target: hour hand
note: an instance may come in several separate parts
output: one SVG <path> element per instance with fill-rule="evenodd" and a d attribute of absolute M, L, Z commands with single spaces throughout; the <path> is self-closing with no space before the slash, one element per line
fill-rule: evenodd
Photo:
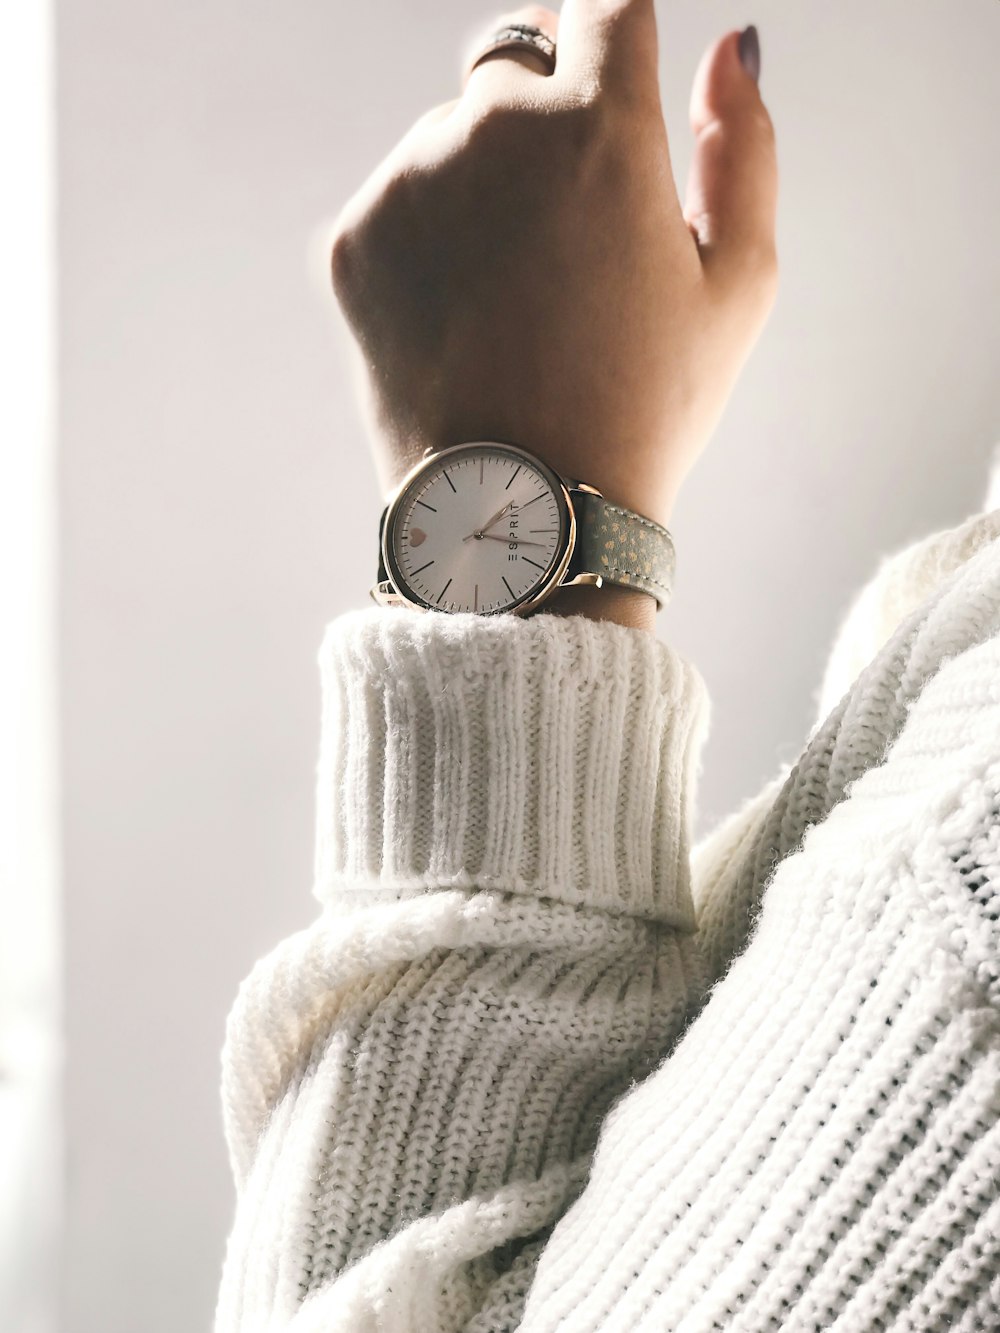
<path fill-rule="evenodd" d="M 502 536 L 481 531 L 471 535 L 480 537 L 481 539 L 492 540 L 506 543 L 512 545 L 523 545 L 542 546 L 542 543 L 537 542 L 515 536 Z"/>

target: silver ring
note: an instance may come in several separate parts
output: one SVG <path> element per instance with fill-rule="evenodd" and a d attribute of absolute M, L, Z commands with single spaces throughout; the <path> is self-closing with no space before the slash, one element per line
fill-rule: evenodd
<path fill-rule="evenodd" d="M 469 75 L 487 57 L 504 50 L 523 49 L 526 45 L 542 57 L 549 66 L 550 75 L 556 69 L 556 44 L 551 37 L 538 27 L 529 24 L 511 23 L 499 28 L 491 37 L 488 42 L 478 53 L 468 68 Z"/>

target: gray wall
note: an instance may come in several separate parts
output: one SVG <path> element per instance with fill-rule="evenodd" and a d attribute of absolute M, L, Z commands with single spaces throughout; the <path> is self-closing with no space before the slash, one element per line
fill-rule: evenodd
<path fill-rule="evenodd" d="M 59 882 L 55 611 L 55 232 L 53 7 L 48 0 L 36 0 L 6 18 L 0 50 L 0 151 L 5 191 L 0 220 L 0 574 L 0 978 L 0 1328 L 6 1333 L 55 1333 L 58 1310 L 57 1274 L 63 1179 L 61 1120 L 61 898 Z"/>
<path fill-rule="evenodd" d="M 263 4 L 260 0 L 64 0 L 59 4 L 61 341 L 62 695 L 67 955 L 69 1219 L 65 1333 L 171 1333 L 208 1328 L 232 1203 L 220 1127 L 217 1066 L 226 1011 L 253 960 L 308 919 L 318 708 L 315 654 L 327 619 L 367 600 L 379 502 L 355 408 L 341 331 L 323 285 L 315 238 L 337 207 L 421 110 L 453 95 L 460 50 L 494 8 L 476 1 Z M 778 126 L 783 174 L 780 303 L 716 440 L 676 508 L 680 585 L 661 632 L 699 663 L 715 700 L 701 801 L 702 827 L 751 792 L 796 748 L 809 724 L 823 659 L 848 597 L 882 553 L 978 508 L 1000 410 L 995 364 L 1000 265 L 997 253 L 1000 7 L 995 0 L 757 1 L 753 13 L 724 0 L 662 4 L 665 96 L 679 173 L 687 165 L 686 94 L 699 53 L 716 32 L 756 19 L 762 31 L 764 87 Z"/>

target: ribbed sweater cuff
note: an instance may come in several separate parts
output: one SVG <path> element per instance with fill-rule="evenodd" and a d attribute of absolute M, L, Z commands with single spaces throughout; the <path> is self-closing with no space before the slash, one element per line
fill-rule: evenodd
<path fill-rule="evenodd" d="M 320 653 L 323 713 L 319 766 L 315 895 L 325 904 L 367 891 L 419 892 L 439 888 L 491 888 L 657 919 L 694 929 L 689 873 L 691 800 L 708 709 L 704 685 L 694 669 L 648 633 L 575 617 L 489 618 L 374 609 L 345 614 L 329 626 Z"/>

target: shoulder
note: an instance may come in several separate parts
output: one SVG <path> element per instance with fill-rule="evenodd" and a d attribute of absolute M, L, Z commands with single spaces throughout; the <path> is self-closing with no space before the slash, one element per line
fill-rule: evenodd
<path fill-rule="evenodd" d="M 818 696 L 818 717 L 827 715 L 865 666 L 876 656 L 900 625 L 931 599 L 936 598 L 979 552 L 993 547 L 993 559 L 1000 560 L 1000 508 L 975 515 L 955 527 L 939 530 L 903 549 L 886 556 L 869 582 L 857 593 L 843 617 L 832 648 Z"/>
<path fill-rule="evenodd" d="M 721 837 L 708 840 L 695 858 L 695 903 L 710 976 L 717 977 L 744 946 L 758 914 L 767 887 L 781 863 L 808 847 L 810 864 L 839 880 L 894 855 L 901 864 L 914 857 L 912 879 L 935 879 L 929 867 L 1000 837 L 996 813 L 1000 774 L 1000 541 L 987 525 L 966 534 L 966 555 L 894 629 L 813 731 L 796 763 L 753 802 Z"/>

